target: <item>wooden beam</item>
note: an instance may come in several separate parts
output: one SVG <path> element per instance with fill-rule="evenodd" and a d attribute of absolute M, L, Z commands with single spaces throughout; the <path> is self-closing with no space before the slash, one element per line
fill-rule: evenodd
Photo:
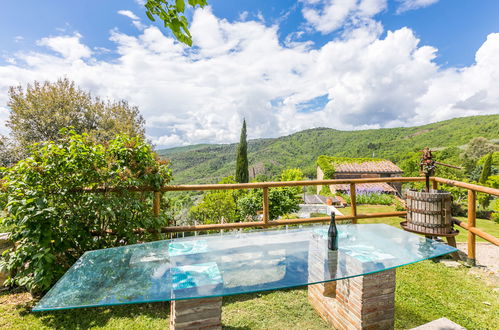
<path fill-rule="evenodd" d="M 355 183 L 351 183 L 350 186 L 350 192 L 351 210 L 352 216 L 356 217 L 357 216 L 356 199 L 356 190 Z M 352 222 L 355 223 L 357 223 L 356 218 L 354 218 Z"/>
<path fill-rule="evenodd" d="M 432 177 L 432 180 L 441 183 L 466 189 L 478 192 L 481 192 L 493 195 L 495 196 L 499 196 L 499 189 L 492 188 L 463 182 L 437 177 Z"/>
<path fill-rule="evenodd" d="M 264 187 L 263 190 L 263 221 L 266 225 L 268 223 L 269 219 L 269 189 L 266 187 Z"/>
<path fill-rule="evenodd" d="M 183 226 L 165 227 L 160 230 L 164 233 L 173 232 L 205 231 L 211 230 L 230 229 L 234 229 L 256 227 L 266 227 L 286 225 L 307 224 L 327 222 L 330 222 L 330 217 L 318 217 L 317 218 L 285 219 L 276 220 L 265 223 L 263 221 L 259 222 L 228 223 L 222 224 L 195 225 L 189 226 Z M 359 219 L 406 216 L 407 212 L 405 211 L 399 211 L 395 212 L 380 213 L 364 214 L 360 214 L 355 217 L 353 216 L 336 216 L 336 220 L 340 221 L 343 220 Z"/>
<path fill-rule="evenodd" d="M 475 264 L 476 256 L 475 251 L 476 245 L 475 239 L 475 235 L 471 229 L 475 227 L 476 223 L 476 192 L 472 190 L 468 190 L 468 235 L 467 240 L 468 252 L 468 256 L 470 263 Z"/>
<path fill-rule="evenodd" d="M 497 246 L 499 246 L 499 239 L 494 236 L 484 232 L 481 230 L 475 227 L 469 227 L 468 223 L 464 222 L 461 221 L 453 218 L 453 222 L 460 227 L 469 231 L 489 242 Z"/>
<path fill-rule="evenodd" d="M 160 206 L 161 196 L 161 192 L 157 191 L 154 192 L 153 205 L 153 213 L 156 217 L 160 215 Z"/>
<path fill-rule="evenodd" d="M 253 189 L 258 188 L 306 186 L 328 185 L 335 184 L 366 183 L 395 182 L 417 182 L 424 181 L 425 177 L 388 177 L 384 178 L 373 178 L 351 179 L 314 180 L 302 181 L 290 181 L 268 182 L 239 183 L 235 184 L 211 184 L 189 185 L 168 185 L 160 188 L 160 192 L 175 191 L 194 191 L 217 190 L 244 189 Z M 85 192 L 89 193 L 106 192 L 120 192 L 124 191 L 137 192 L 156 191 L 157 188 L 146 186 L 131 186 L 127 187 L 103 187 L 76 189 L 72 191 L 77 192 Z"/>
<path fill-rule="evenodd" d="M 438 190 L 438 182 L 434 180 L 432 180 L 432 189 L 434 190 Z"/>

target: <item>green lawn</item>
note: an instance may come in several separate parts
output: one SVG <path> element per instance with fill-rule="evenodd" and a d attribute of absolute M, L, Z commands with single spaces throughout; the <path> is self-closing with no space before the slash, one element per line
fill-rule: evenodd
<path fill-rule="evenodd" d="M 384 205 L 357 205 L 357 213 L 360 214 L 375 213 L 390 212 L 395 211 L 395 207 L 391 205 L 390 206 Z M 499 237 L 499 224 L 487 219 L 476 219 L 476 227 L 493 236 Z M 386 218 L 366 219 L 359 220 L 358 223 L 385 223 L 400 228 L 400 222 L 404 221 L 404 219 L 396 217 L 390 217 Z M 467 231 L 457 226 L 454 227 L 460 231 L 460 233 L 456 238 L 456 242 L 467 242 Z M 344 215 L 351 215 L 351 209 L 347 207 L 339 209 Z M 477 236 L 476 237 L 476 242 L 488 242 Z M 466 217 L 455 217 L 462 221 L 467 222 Z"/>
<path fill-rule="evenodd" d="M 441 317 L 446 317 L 469 329 L 494 329 L 499 323 L 499 294 L 479 279 L 470 274 L 468 268 L 453 269 L 431 261 L 425 261 L 419 263 L 399 268 L 397 274 L 396 307 L 395 311 L 395 329 L 404 329 L 411 328 Z M 106 308 L 95 308 L 39 313 L 30 313 L 30 307 L 34 303 L 28 300 L 28 294 L 24 293 L 13 294 L 3 293 L 0 297 L 0 328 L 5 329 L 104 329 L 163 329 L 169 326 L 169 303 L 163 303 L 121 306 Z M 223 324 L 225 329 L 329 329 L 308 303 L 306 288 L 293 289 L 235 296 L 224 298 L 223 313 Z"/>

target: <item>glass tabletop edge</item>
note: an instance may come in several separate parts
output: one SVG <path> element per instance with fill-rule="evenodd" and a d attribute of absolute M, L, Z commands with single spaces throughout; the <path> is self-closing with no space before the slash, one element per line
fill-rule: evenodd
<path fill-rule="evenodd" d="M 179 299 L 154 299 L 146 301 L 137 301 L 121 302 L 105 304 L 91 304 L 79 306 L 71 306 L 47 308 L 38 308 L 35 306 L 32 310 L 32 312 L 46 312 L 63 310 L 87 308 L 106 307 L 150 303 L 166 302 L 180 300 L 204 299 L 206 298 L 225 297 L 246 294 L 289 289 L 306 286 L 337 281 L 361 276 L 365 276 L 402 267 L 417 263 L 423 261 L 432 259 L 459 251 L 457 248 L 450 247 L 452 248 L 452 250 L 429 257 L 394 266 L 383 269 L 365 273 L 361 275 L 353 275 L 329 280 L 319 281 L 295 285 L 264 289 L 257 289 L 244 292 L 237 292 L 220 295 L 209 295 L 197 297 L 190 297 Z"/>

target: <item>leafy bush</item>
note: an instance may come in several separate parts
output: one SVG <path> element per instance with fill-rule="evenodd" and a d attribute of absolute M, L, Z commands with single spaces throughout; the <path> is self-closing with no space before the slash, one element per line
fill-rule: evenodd
<path fill-rule="evenodd" d="M 499 224 L 499 198 L 497 198 L 492 202 L 492 206 L 494 211 L 491 215 L 491 220 Z"/>
<path fill-rule="evenodd" d="M 191 208 L 189 212 L 189 217 L 197 220 L 204 224 L 219 224 L 223 218 L 224 223 L 233 222 L 237 222 L 239 219 L 239 215 L 237 211 L 237 202 L 238 196 L 245 193 L 245 191 L 231 190 L 215 190 L 211 191 L 207 191 L 203 196 L 202 200 L 196 205 Z M 236 183 L 235 178 L 231 176 L 222 179 L 219 183 L 222 184 L 232 184 Z"/>
<path fill-rule="evenodd" d="M 239 190 L 215 190 L 204 193 L 200 202 L 189 210 L 189 218 L 197 220 L 205 224 L 209 224 L 220 223 L 222 219 L 226 222 L 239 222 L 249 220 L 258 220 L 258 213 L 263 209 L 263 193 L 262 189 L 257 189 L 247 190 L 241 189 Z M 270 219 L 276 219 L 280 216 L 294 212 L 299 211 L 300 195 L 303 189 L 299 186 L 295 187 L 269 188 L 269 215 Z M 287 169 L 282 172 L 280 176 L 282 181 L 295 181 L 303 179 L 303 175 L 300 169 Z M 230 176 L 222 179 L 219 183 L 224 184 L 236 183 L 234 177 Z"/>
<path fill-rule="evenodd" d="M 379 193 L 358 193 L 356 196 L 356 203 L 359 204 L 383 205 L 390 205 L 394 203 L 394 199 L 392 195 Z M 349 194 L 340 194 L 345 200 L 347 203 L 351 202 Z"/>
<path fill-rule="evenodd" d="M 300 198 L 299 197 L 292 188 L 269 188 L 269 217 L 271 221 L 283 215 L 299 211 Z M 246 218 L 256 219 L 257 211 L 262 210 L 263 200 L 263 193 L 262 189 L 252 189 L 249 193 L 238 199 L 237 203 L 240 214 L 243 219 Z"/>
<path fill-rule="evenodd" d="M 59 141 L 36 144 L 31 147 L 30 156 L 5 171 L 0 196 L 7 199 L 6 212 L 4 222 L 12 227 L 12 240 L 16 242 L 16 247 L 5 253 L 0 265 L 9 271 L 11 275 L 5 283 L 9 286 L 24 286 L 33 292 L 43 291 L 49 288 L 85 251 L 133 243 L 151 238 L 146 233 L 138 235 L 132 231 L 136 228 L 153 229 L 163 225 L 162 218 L 152 216 L 151 194 L 127 191 L 126 187 L 143 185 L 159 187 L 171 180 L 171 171 L 166 163 L 157 160 L 150 146 L 143 139 L 136 137 L 118 136 L 105 146 L 94 142 L 86 135 L 79 135 L 71 131 L 63 130 L 63 138 Z M 123 191 L 108 193 L 85 193 L 80 190 L 85 187 L 112 187 L 123 187 Z M 110 230 L 115 234 L 106 235 Z"/>
<path fill-rule="evenodd" d="M 394 202 L 395 206 L 395 210 L 398 211 L 405 211 L 406 209 L 405 205 L 398 199 L 395 199 L 394 197 L 395 204 Z"/>

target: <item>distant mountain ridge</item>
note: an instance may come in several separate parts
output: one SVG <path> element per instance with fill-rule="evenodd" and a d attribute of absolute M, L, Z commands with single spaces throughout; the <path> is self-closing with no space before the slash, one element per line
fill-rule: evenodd
<path fill-rule="evenodd" d="M 350 131 L 343 131 L 327 128 L 317 128 L 304 130 L 287 136 L 276 138 L 257 139 L 248 141 L 248 154 L 250 169 L 250 176 L 260 174 L 274 175 L 286 168 L 297 167 L 302 169 L 306 175 L 313 177 L 315 172 L 315 162 L 318 156 L 323 155 L 354 157 L 376 157 L 385 158 L 397 163 L 409 152 L 419 150 L 426 146 L 437 149 L 467 144 L 472 138 L 482 136 L 489 139 L 499 139 L 499 115 L 488 115 L 457 118 L 421 126 Z M 232 144 L 204 144 L 158 150 L 160 156 L 171 160 L 175 183 L 179 184 L 196 183 L 215 183 L 223 177 L 234 174 L 237 143 Z M 251 131 L 251 122 L 248 126 L 248 131 Z"/>

